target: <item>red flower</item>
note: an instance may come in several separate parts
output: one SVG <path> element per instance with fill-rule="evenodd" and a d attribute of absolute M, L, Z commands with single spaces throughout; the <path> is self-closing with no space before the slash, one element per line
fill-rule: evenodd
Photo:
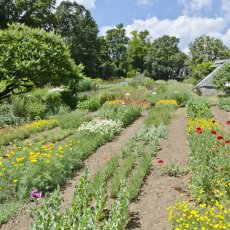
<path fill-rule="evenodd" d="M 213 134 L 217 134 L 218 133 L 214 130 L 213 130 L 209 133 Z"/>
<path fill-rule="evenodd" d="M 230 142 L 230 140 L 225 140 L 225 144 L 229 144 Z"/>
<path fill-rule="evenodd" d="M 223 136 L 219 136 L 218 135 L 217 140 L 222 140 L 223 138 Z"/>
<path fill-rule="evenodd" d="M 202 128 L 198 127 L 197 129 L 196 127 L 196 132 L 200 134 L 202 133 Z"/>
<path fill-rule="evenodd" d="M 157 161 L 159 164 L 164 164 L 164 161 L 161 159 Z"/>
<path fill-rule="evenodd" d="M 230 125 L 230 120 L 226 121 L 226 124 L 229 125 Z"/>
<path fill-rule="evenodd" d="M 108 159 L 107 155 L 106 157 L 105 155 L 102 159 L 102 160 L 107 161 Z"/>

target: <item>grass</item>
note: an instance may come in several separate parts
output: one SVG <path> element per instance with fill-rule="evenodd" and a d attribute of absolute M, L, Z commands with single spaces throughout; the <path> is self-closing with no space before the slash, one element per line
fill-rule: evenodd
<path fill-rule="evenodd" d="M 13 214 L 18 212 L 19 210 L 23 208 L 23 202 L 14 202 L 12 203 L 0 204 L 0 224 L 6 223 Z"/>

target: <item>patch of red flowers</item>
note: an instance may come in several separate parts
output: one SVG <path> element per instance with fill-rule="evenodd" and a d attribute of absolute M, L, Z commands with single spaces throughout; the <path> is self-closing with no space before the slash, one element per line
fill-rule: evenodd
<path fill-rule="evenodd" d="M 161 159 L 156 162 L 159 164 L 164 164 L 164 160 Z"/>
<path fill-rule="evenodd" d="M 230 120 L 226 121 L 226 124 L 229 125 L 230 125 Z"/>
<path fill-rule="evenodd" d="M 196 132 L 200 134 L 202 133 L 202 128 L 198 127 L 197 129 L 196 127 Z"/>
<path fill-rule="evenodd" d="M 209 133 L 213 134 L 217 134 L 218 133 L 214 130 L 213 130 Z"/>
<path fill-rule="evenodd" d="M 223 140 L 223 136 L 219 136 L 218 135 L 217 140 Z"/>

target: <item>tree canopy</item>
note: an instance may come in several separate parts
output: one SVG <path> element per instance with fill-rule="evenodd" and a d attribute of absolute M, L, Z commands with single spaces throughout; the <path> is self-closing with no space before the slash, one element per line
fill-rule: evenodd
<path fill-rule="evenodd" d="M 28 26 L 34 28 L 42 28 L 46 30 L 46 31 L 55 29 L 54 28 L 55 20 L 54 12 L 55 8 L 56 0 L 0 0 L 0 29 L 5 29 L 9 26 L 6 24 L 17 23 L 23 23 Z"/>
<path fill-rule="evenodd" d="M 82 6 L 74 2 L 72 3 L 67 1 L 63 1 L 57 9 L 56 14 L 57 25 L 56 26 L 56 32 L 61 35 L 61 36 L 69 46 L 71 51 L 71 55 L 74 60 L 76 64 L 83 64 L 85 68 L 84 69 L 84 73 L 90 77 L 94 77 L 96 72 L 96 68 L 98 61 L 99 42 L 97 37 L 98 33 L 98 28 L 96 23 L 92 17 L 89 11 Z"/>
<path fill-rule="evenodd" d="M 180 51 L 178 45 L 180 40 L 174 36 L 165 35 L 153 41 L 150 50 L 145 58 L 145 62 L 149 76 L 153 77 L 155 79 L 162 79 L 167 80 L 172 77 L 175 77 L 178 71 L 182 65 L 183 65 L 186 58 L 186 55 Z"/>
<path fill-rule="evenodd" d="M 60 37 L 51 32 L 47 33 L 42 29 L 33 29 L 23 25 L 13 24 L 6 30 L 0 30 L 0 81 L 4 81 L 5 87 L 0 90 L 0 99 L 8 97 L 14 93 L 25 92 L 33 86 L 40 86 L 49 83 L 54 86 L 65 85 L 70 85 L 78 81 L 81 74 L 81 67 L 75 65 L 74 61 L 71 59 L 69 49 Z"/>
<path fill-rule="evenodd" d="M 216 38 L 207 35 L 203 35 L 195 39 L 195 41 L 189 44 L 189 54 L 191 62 L 192 65 L 199 64 L 203 62 L 212 61 L 220 59 L 225 59 L 230 57 L 230 52 L 229 48 L 226 47 L 220 39 Z"/>

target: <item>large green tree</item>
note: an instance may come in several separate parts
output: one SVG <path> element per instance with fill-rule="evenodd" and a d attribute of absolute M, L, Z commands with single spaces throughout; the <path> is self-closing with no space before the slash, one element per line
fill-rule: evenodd
<path fill-rule="evenodd" d="M 86 10 L 83 6 L 78 4 L 74 2 L 63 1 L 58 7 L 56 12 L 56 16 L 57 24 L 56 29 L 57 33 L 61 35 L 66 42 L 70 48 L 72 57 L 75 61 L 76 65 L 81 63 L 85 66 L 84 71 L 87 76 L 91 77 L 95 77 L 97 62 L 98 64 L 98 53 L 99 45 L 97 36 L 98 34 L 98 27 L 96 23 L 92 17 L 90 11 Z"/>
<path fill-rule="evenodd" d="M 119 24 L 114 28 L 112 29 L 107 31 L 106 34 L 105 38 L 108 45 L 108 48 L 110 56 L 113 61 L 113 62 L 116 67 L 116 75 L 119 76 L 125 76 L 127 70 L 127 66 L 126 53 L 128 41 L 129 40 L 127 36 L 126 35 L 126 31 L 123 25 L 124 24 Z"/>
<path fill-rule="evenodd" d="M 139 31 L 134 31 L 131 33 L 132 35 L 131 39 L 128 41 L 127 54 L 127 59 L 129 66 L 129 71 L 130 71 L 134 70 L 139 72 L 143 72 L 145 68 L 144 63 L 144 58 L 147 54 L 149 50 L 150 46 L 149 35 L 149 33 L 146 29 L 145 31 L 137 32 Z"/>
<path fill-rule="evenodd" d="M 200 64 L 204 62 L 217 60 L 220 59 L 225 59 L 230 57 L 230 52 L 229 48 L 226 47 L 221 40 L 207 35 L 203 35 L 195 39 L 195 41 L 189 44 L 189 53 L 191 65 L 193 65 Z"/>
<path fill-rule="evenodd" d="M 30 90 L 34 86 L 40 86 L 49 83 L 54 86 L 66 85 L 72 88 L 77 85 L 78 80 L 81 75 L 81 66 L 76 66 L 73 60 L 71 59 L 69 49 L 60 37 L 51 32 L 47 33 L 42 29 L 33 29 L 26 26 L 25 25 L 13 24 L 6 30 L 0 30 L 0 81 L 4 82 L 4 86 L 0 90 L 0 100 L 10 96 L 15 93 L 16 94 Z"/>
<path fill-rule="evenodd" d="M 178 71 L 179 70 L 181 66 L 183 66 L 186 56 L 183 52 L 181 52 L 178 46 L 180 40 L 174 36 L 171 36 L 165 35 L 153 41 L 149 52 L 145 58 L 145 62 L 147 70 L 149 76 L 155 79 L 161 79 L 168 80 L 168 79 L 176 76 Z"/>
<path fill-rule="evenodd" d="M 35 28 L 42 28 L 46 30 L 46 31 L 51 30 L 54 28 L 55 19 L 54 12 L 55 8 L 56 0 L 0 0 L 0 29 L 5 29 L 9 26 L 6 24 L 17 23 L 23 23 L 27 25 L 28 26 Z"/>

